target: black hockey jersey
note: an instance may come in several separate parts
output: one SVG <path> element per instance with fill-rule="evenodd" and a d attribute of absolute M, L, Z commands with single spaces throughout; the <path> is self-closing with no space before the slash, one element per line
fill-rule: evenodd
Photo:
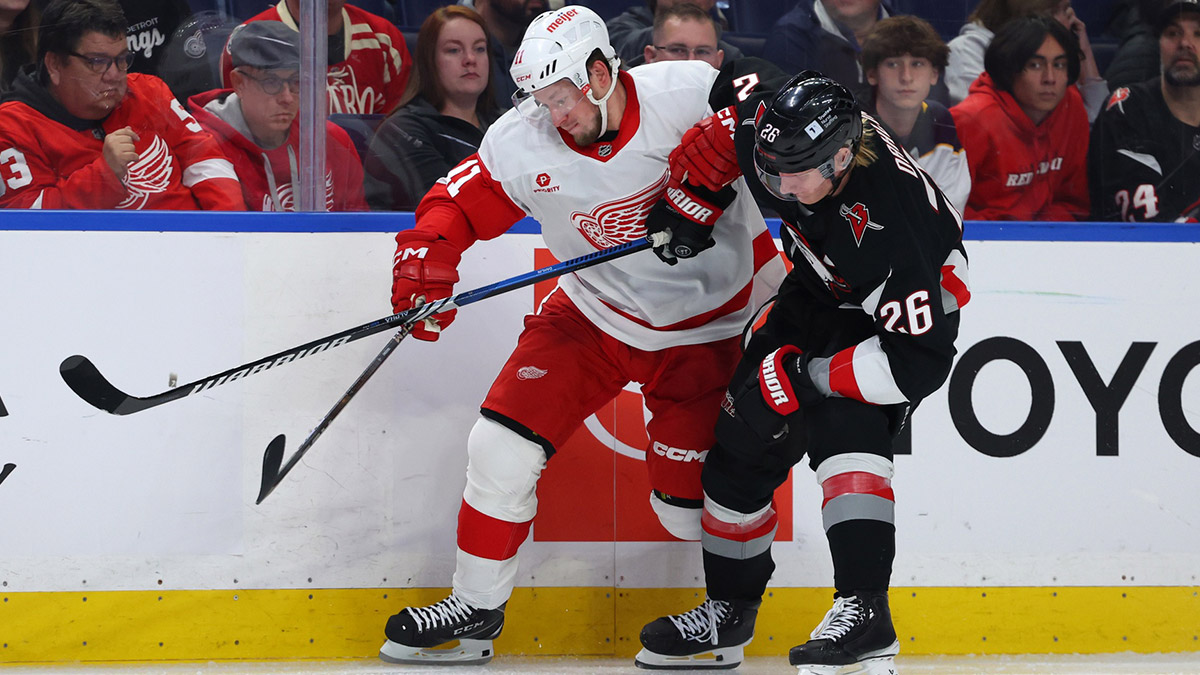
<path fill-rule="evenodd" d="M 783 222 L 781 232 L 785 253 L 795 266 L 788 277 L 831 305 L 857 307 L 870 316 L 875 327 L 875 335 L 828 358 L 814 358 L 808 367 L 816 385 L 827 395 L 844 396 L 879 405 L 919 400 L 939 388 L 950 372 L 958 329 L 958 310 L 970 300 L 966 253 L 962 241 L 962 218 L 931 178 L 871 116 L 864 114 L 865 143 L 877 157 L 871 164 L 852 168 L 841 191 L 811 206 L 776 199 L 760 184 L 753 165 L 754 121 L 787 77 L 768 63 L 746 58 L 726 66 L 715 84 L 709 101 L 714 110 L 736 104 L 739 122 L 735 140 L 740 165 L 759 204 L 778 212 Z"/>
<path fill-rule="evenodd" d="M 1147 221 L 1174 221 L 1200 197 L 1200 128 L 1187 125 L 1172 115 L 1163 96 L 1159 78 L 1146 82 L 1116 89 L 1097 118 L 1092 129 L 1088 158 L 1088 168 L 1092 217 L 1096 220 Z"/>

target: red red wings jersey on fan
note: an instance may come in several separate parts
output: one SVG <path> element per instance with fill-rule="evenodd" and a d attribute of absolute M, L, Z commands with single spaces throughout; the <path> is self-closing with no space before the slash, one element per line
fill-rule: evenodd
<path fill-rule="evenodd" d="M 174 209 L 245 210 L 241 192 L 231 163 L 225 158 L 215 140 L 188 114 L 163 82 L 152 75 L 128 74 L 128 93 L 112 113 L 95 127 L 75 129 L 53 120 L 24 102 L 10 101 L 0 105 L 0 206 L 13 208 L 122 209 Z M 129 167 L 125 182 L 120 181 L 101 155 L 106 134 L 128 126 L 139 135 L 135 146 L 140 158 Z"/>
<path fill-rule="evenodd" d="M 340 61 L 330 59 L 327 71 L 328 112 L 332 114 L 388 114 L 399 104 L 407 86 L 411 68 L 411 57 L 402 34 L 390 21 L 347 3 L 341 11 L 344 23 L 343 38 L 344 59 Z M 282 0 L 276 5 L 245 21 L 271 20 L 280 21 L 294 30 L 298 30 L 297 20 L 288 12 L 286 2 Z M 221 76 L 225 87 L 231 87 L 230 74 L 233 68 L 227 44 L 221 55 Z"/>

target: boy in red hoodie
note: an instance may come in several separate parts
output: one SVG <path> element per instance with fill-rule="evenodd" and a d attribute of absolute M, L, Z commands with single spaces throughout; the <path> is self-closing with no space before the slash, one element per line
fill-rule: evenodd
<path fill-rule="evenodd" d="M 1078 78 L 1081 68 L 1079 43 L 1071 32 L 1056 21 L 1042 17 L 1028 17 L 1010 22 L 995 36 L 985 55 L 985 72 L 974 82 L 966 99 L 951 110 L 970 168 L 972 187 L 964 215 L 971 220 L 1009 220 L 1064 221 L 1086 219 L 1089 209 L 1086 163 L 1089 131 L 1086 109 L 1077 88 L 1068 86 Z"/>
<path fill-rule="evenodd" d="M 256 21 L 239 28 L 231 37 L 229 50 L 234 68 L 231 73 L 233 89 L 208 91 L 191 97 L 188 102 L 198 122 L 215 137 L 236 168 L 248 209 L 264 211 L 295 211 L 299 177 L 297 158 L 299 149 L 299 57 L 298 34 L 279 21 Z M 363 173 L 361 160 L 346 132 L 334 124 L 326 121 L 326 163 L 325 180 L 326 208 L 331 211 L 367 210 L 362 189 Z"/>

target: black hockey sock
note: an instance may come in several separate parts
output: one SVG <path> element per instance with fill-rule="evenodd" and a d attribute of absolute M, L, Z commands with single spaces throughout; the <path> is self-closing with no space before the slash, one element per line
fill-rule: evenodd
<path fill-rule="evenodd" d="M 775 567 L 769 549 L 761 554 L 747 559 L 727 558 L 708 551 L 703 551 L 703 557 L 708 596 L 717 600 L 732 601 L 736 600 L 757 602 L 761 600 L 768 582 Z"/>
<path fill-rule="evenodd" d="M 835 574 L 835 587 L 841 594 L 849 594 L 857 590 L 874 590 L 885 591 L 889 588 L 892 565 L 895 555 L 895 529 L 892 524 L 874 520 L 852 520 L 836 524 L 827 531 Z"/>

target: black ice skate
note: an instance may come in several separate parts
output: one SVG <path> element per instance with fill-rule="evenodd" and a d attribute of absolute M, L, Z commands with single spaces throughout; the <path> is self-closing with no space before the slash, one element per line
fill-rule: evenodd
<path fill-rule="evenodd" d="M 755 622 L 760 602 L 724 601 L 707 599 L 700 606 L 683 614 L 662 617 L 646 625 L 639 636 L 643 647 L 635 658 L 635 666 L 648 669 L 731 669 L 739 666 L 743 658 L 743 647 L 752 641 Z"/>
<path fill-rule="evenodd" d="M 504 605 L 496 609 L 480 609 L 472 607 L 453 595 L 431 606 L 407 608 L 389 618 L 385 628 L 387 640 L 380 650 L 379 658 L 390 663 L 471 665 L 487 663 L 493 656 L 492 640 L 499 636 L 504 623 Z"/>
<path fill-rule="evenodd" d="M 859 593 L 851 596 L 835 597 L 834 605 L 811 635 L 811 640 L 790 650 L 789 662 L 798 668 L 798 675 L 896 675 L 894 657 L 900 650 L 892 622 L 886 593 Z"/>

